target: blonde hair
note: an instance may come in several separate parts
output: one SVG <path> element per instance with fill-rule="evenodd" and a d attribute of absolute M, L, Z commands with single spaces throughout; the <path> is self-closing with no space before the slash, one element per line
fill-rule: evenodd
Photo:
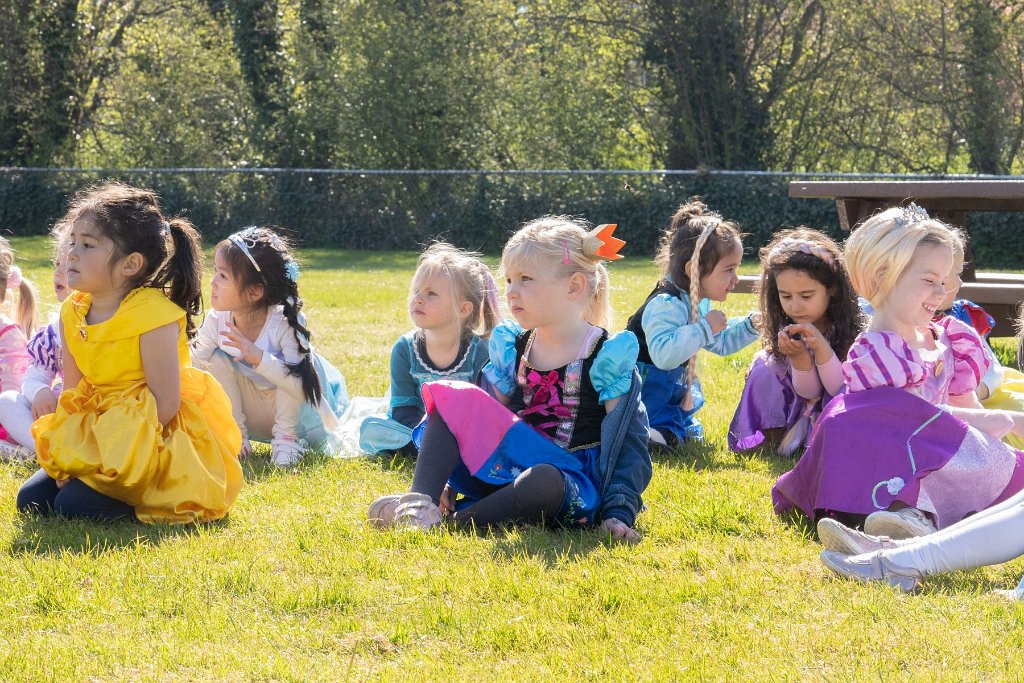
<path fill-rule="evenodd" d="M 467 337 L 474 334 L 484 337 L 488 336 L 501 317 L 497 294 L 497 286 L 488 267 L 482 262 L 480 254 L 459 249 L 445 242 L 434 242 L 420 255 L 415 273 L 411 282 L 409 295 L 411 299 L 424 282 L 434 278 L 441 279 L 448 283 L 453 306 L 457 310 L 460 303 L 464 301 L 472 304 L 472 312 L 463 323 L 462 334 Z"/>
<path fill-rule="evenodd" d="M 925 245 L 947 247 L 953 254 L 964 251 L 964 241 L 960 232 L 939 220 L 930 217 L 919 207 L 912 205 L 906 208 L 891 208 L 871 217 L 855 230 L 845 244 L 844 257 L 854 290 L 876 309 L 883 305 L 894 287 L 910 265 L 918 248 Z"/>
<path fill-rule="evenodd" d="M 9 242 L 0 236 L 0 303 L 6 302 L 6 297 L 12 275 L 17 274 L 17 289 L 18 297 L 15 316 L 17 323 L 27 338 L 34 333 L 36 327 L 37 305 L 37 298 L 34 286 L 25 276 L 20 275 L 20 271 L 14 263 L 15 254 Z"/>
<path fill-rule="evenodd" d="M 609 296 L 609 284 L 607 270 L 597 252 L 603 244 L 601 240 L 590 233 L 590 226 L 586 221 L 566 216 L 545 216 L 524 224 L 506 243 L 502 254 L 501 273 L 507 273 L 513 264 L 537 264 L 546 269 L 553 270 L 558 277 L 568 277 L 578 272 L 584 276 L 589 293 L 589 299 L 583 315 L 584 320 L 590 324 L 607 330 L 611 324 L 613 313 Z"/>

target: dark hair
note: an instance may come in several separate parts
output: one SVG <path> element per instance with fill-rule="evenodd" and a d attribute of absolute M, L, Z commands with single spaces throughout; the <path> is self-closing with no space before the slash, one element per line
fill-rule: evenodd
<path fill-rule="evenodd" d="M 268 227 L 248 227 L 217 244 L 216 252 L 222 254 L 233 277 L 243 293 L 253 287 L 262 287 L 263 295 L 251 305 L 255 308 L 265 308 L 281 304 L 286 319 L 291 327 L 301 355 L 299 362 L 286 365 L 290 374 L 301 379 L 304 398 L 311 404 L 318 404 L 322 395 L 322 388 L 312 360 L 310 339 L 312 335 L 305 325 L 305 318 L 301 313 L 303 302 L 298 293 L 297 282 L 299 266 L 286 239 Z M 240 239 L 245 246 L 245 251 L 231 239 Z M 250 256 L 259 267 L 257 271 Z"/>
<path fill-rule="evenodd" d="M 160 209 L 158 196 L 154 191 L 137 188 L 118 182 L 107 182 L 82 189 L 73 198 L 68 214 L 60 222 L 69 225 L 84 216 L 93 218 L 104 235 L 112 241 L 114 246 L 112 258 L 120 258 L 138 252 L 143 258 L 143 266 L 131 284 L 133 289 L 142 286 L 162 289 L 170 300 L 186 311 L 186 335 L 190 340 L 196 333 L 194 319 L 202 310 L 201 282 L 203 265 L 198 233 L 188 220 L 181 217 L 165 218 Z"/>
<path fill-rule="evenodd" d="M 699 198 L 695 197 L 680 205 L 671 218 L 669 226 L 662 234 L 655 261 L 662 269 L 664 275 L 669 276 L 677 287 L 689 293 L 691 282 L 684 269 L 693 256 L 698 240 L 706 227 L 713 223 L 717 225 L 700 248 L 698 281 L 712 272 L 720 259 L 734 249 L 737 244 L 742 244 L 742 236 L 736 223 L 724 219 L 718 214 L 711 211 Z"/>
<path fill-rule="evenodd" d="M 791 269 L 802 271 L 825 287 L 830 299 L 825 315 L 829 322 L 829 330 L 824 336 L 840 360 L 845 360 L 851 345 L 864 326 L 865 321 L 845 265 L 840 248 L 831 238 L 818 231 L 803 227 L 777 232 L 771 242 L 760 250 L 762 266 L 761 278 L 756 288 L 762 319 L 761 331 L 763 346 L 779 359 L 783 358 L 778 347 L 778 332 L 792 322 L 783 310 L 778 292 L 777 277 L 779 273 Z M 820 255 L 809 253 L 820 248 L 825 250 L 831 258 L 831 264 Z M 811 249 L 804 251 L 800 245 L 809 245 Z"/>

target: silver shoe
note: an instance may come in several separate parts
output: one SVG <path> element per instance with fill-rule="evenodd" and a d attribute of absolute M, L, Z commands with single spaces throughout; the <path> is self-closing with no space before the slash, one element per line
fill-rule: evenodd
<path fill-rule="evenodd" d="M 936 528 L 927 516 L 917 508 L 908 507 L 893 511 L 878 511 L 867 516 L 864 525 L 864 532 L 873 536 L 888 536 L 893 539 L 904 539 L 923 536 L 936 532 Z"/>
<path fill-rule="evenodd" d="M 850 556 L 828 550 L 823 550 L 819 557 L 825 566 L 842 576 L 863 582 L 884 582 L 898 588 L 903 592 L 908 593 L 914 591 L 922 577 L 921 572 L 916 569 L 895 566 L 884 557 L 880 551 L 867 555 Z"/>
<path fill-rule="evenodd" d="M 393 526 L 396 511 L 404 494 L 392 494 L 377 498 L 370 506 L 368 512 L 368 521 L 372 527 L 383 529 Z"/>
<path fill-rule="evenodd" d="M 443 520 L 443 516 L 439 506 L 435 504 L 430 496 L 422 493 L 407 493 L 402 496 L 395 511 L 393 524 L 394 528 L 424 531 L 429 531 L 440 526 Z"/>
<path fill-rule="evenodd" d="M 819 520 L 817 524 L 817 531 L 820 541 L 825 549 L 847 555 L 857 555 L 897 547 L 889 536 L 873 536 L 848 527 L 834 519 L 826 517 Z"/>

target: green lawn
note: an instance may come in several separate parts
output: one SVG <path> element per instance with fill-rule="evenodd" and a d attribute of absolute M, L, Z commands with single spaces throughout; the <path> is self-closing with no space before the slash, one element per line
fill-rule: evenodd
<path fill-rule="evenodd" d="M 817 561 L 818 546 L 806 526 L 777 520 L 770 506 L 770 487 L 791 462 L 729 454 L 723 439 L 752 350 L 734 357 L 702 361 L 709 404 L 702 413 L 710 440 L 655 460 L 655 473 L 638 526 L 644 541 L 634 546 L 611 544 L 597 532 L 553 532 L 527 527 L 481 536 L 448 531 L 429 535 L 375 532 L 364 525 L 366 507 L 376 496 L 408 487 L 412 461 L 308 459 L 294 471 L 275 471 L 263 451 L 246 465 L 247 483 L 228 521 L 203 527 L 104 526 L 20 518 L 14 511 L 14 493 L 33 467 L 0 463 L 0 546 L 0 680 L 459 680 L 882 679 L 1021 679 L 1024 607 L 989 598 L 986 591 L 1017 584 L 1024 562 L 929 580 L 920 594 L 906 597 L 886 587 L 831 580 Z M 316 345 L 344 371 L 352 395 L 381 395 L 387 387 L 387 353 L 393 340 L 409 327 L 403 302 L 416 254 L 308 250 L 301 284 Z M 630 258 L 611 267 L 618 326 L 646 295 L 657 276 L 651 264 Z M 28 274 L 49 285 L 48 256 L 41 238 L 13 240 Z M 753 307 L 753 297 L 736 295 L 727 302 L 730 313 Z"/>

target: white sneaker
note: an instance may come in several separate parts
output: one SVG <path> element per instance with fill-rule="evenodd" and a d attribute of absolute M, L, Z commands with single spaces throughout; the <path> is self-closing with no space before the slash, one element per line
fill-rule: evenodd
<path fill-rule="evenodd" d="M 273 464 L 279 467 L 289 467 L 297 464 L 300 460 L 304 452 L 301 442 L 291 439 L 275 439 L 271 440 L 272 458 Z"/>
<path fill-rule="evenodd" d="M 848 527 L 831 518 L 823 517 L 817 522 L 817 531 L 819 539 L 825 549 L 847 555 L 857 555 L 895 547 L 897 546 L 889 536 L 876 537 Z"/>
<path fill-rule="evenodd" d="M 881 511 L 870 514 L 866 519 L 864 525 L 865 533 L 872 536 L 887 536 L 893 539 L 903 539 L 923 536 L 933 533 L 937 530 L 933 523 L 919 509 L 907 507 L 894 511 Z"/>
<path fill-rule="evenodd" d="M 393 525 L 395 528 L 422 531 L 429 531 L 438 527 L 442 524 L 443 516 L 439 506 L 435 504 L 429 495 L 418 493 L 407 493 L 402 496 L 394 513 Z"/>

